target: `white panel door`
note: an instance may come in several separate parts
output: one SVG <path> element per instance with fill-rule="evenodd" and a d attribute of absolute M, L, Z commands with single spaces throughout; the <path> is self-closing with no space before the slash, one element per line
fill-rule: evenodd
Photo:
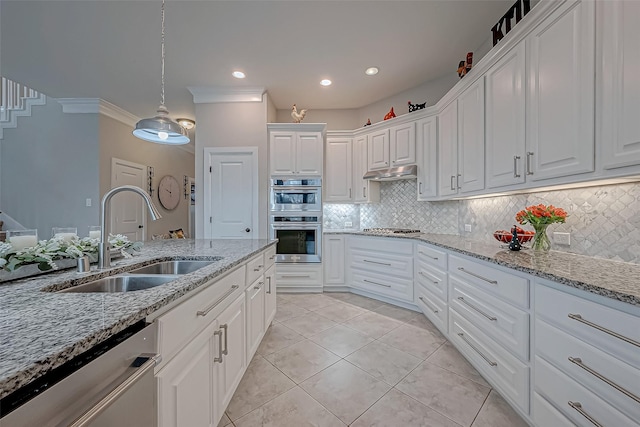
<path fill-rule="evenodd" d="M 527 131 L 528 180 L 534 181 L 594 171 L 594 135 L 595 37 L 595 20 L 594 15 L 595 1 L 577 1 L 564 4 L 534 29 L 527 39 L 528 70 Z"/>
<path fill-rule="evenodd" d="M 258 237 L 258 194 L 257 147 L 246 147 L 244 148 L 211 148 L 205 149 L 205 171 L 209 170 L 209 176 L 205 176 L 204 196 L 205 200 L 205 238 L 232 238 L 249 239 Z"/>
<path fill-rule="evenodd" d="M 117 193 L 110 201 L 111 217 L 110 229 L 112 234 L 121 234 L 127 236 L 130 241 L 144 241 L 146 235 L 145 231 L 146 223 L 146 208 L 144 200 L 137 194 L 130 192 Z M 111 188 L 118 187 L 124 185 L 133 185 L 144 189 L 146 185 L 146 166 L 112 157 L 111 174 Z"/>
<path fill-rule="evenodd" d="M 390 130 L 390 144 L 389 142 L 390 152 L 389 156 L 391 162 L 391 166 L 398 166 L 414 164 L 416 163 L 416 148 L 415 123 L 412 122 L 392 127 Z"/>
<path fill-rule="evenodd" d="M 484 78 L 482 77 L 464 91 L 458 99 L 458 183 L 458 188 L 461 193 L 465 193 L 484 189 L 484 155 L 485 146 L 484 142 L 485 134 L 484 111 Z"/>
<path fill-rule="evenodd" d="M 457 99 L 444 108 L 438 116 L 438 196 L 444 196 L 457 194 L 457 177 L 458 171 L 457 166 L 458 158 L 457 154 L 458 142 L 458 128 L 457 121 L 458 117 L 457 106 Z"/>
<path fill-rule="evenodd" d="M 270 133 L 270 171 L 271 175 L 281 175 L 279 176 L 293 175 L 296 170 L 295 159 L 296 161 L 296 136 L 295 132 L 280 132 L 274 131 Z"/>
<path fill-rule="evenodd" d="M 433 117 L 425 118 L 417 121 L 416 126 L 416 146 L 418 170 L 418 177 L 417 200 L 427 200 L 437 195 L 437 117 Z"/>
<path fill-rule="evenodd" d="M 347 138 L 340 138 L 334 139 L 332 138 L 327 140 L 326 149 L 326 160 L 324 186 L 324 202 L 347 202 L 353 200 L 352 181 L 352 146 L 351 139 Z"/>
<path fill-rule="evenodd" d="M 321 176 L 323 168 L 323 150 L 324 144 L 322 132 L 309 132 L 307 133 L 297 132 L 296 153 L 296 170 L 297 174 L 307 176 Z"/>
<path fill-rule="evenodd" d="M 368 169 L 371 170 L 389 168 L 389 129 L 384 129 L 368 134 Z"/>

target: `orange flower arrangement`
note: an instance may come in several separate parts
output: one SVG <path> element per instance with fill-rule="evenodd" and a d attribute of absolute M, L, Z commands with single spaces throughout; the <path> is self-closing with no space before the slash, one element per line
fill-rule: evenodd
<path fill-rule="evenodd" d="M 552 205 L 546 206 L 542 204 L 527 206 L 524 210 L 519 211 L 516 215 L 516 220 L 521 224 L 526 224 L 528 223 L 534 226 L 539 225 L 546 225 L 554 223 L 564 223 L 567 216 L 568 216 L 565 210 L 556 207 Z"/>

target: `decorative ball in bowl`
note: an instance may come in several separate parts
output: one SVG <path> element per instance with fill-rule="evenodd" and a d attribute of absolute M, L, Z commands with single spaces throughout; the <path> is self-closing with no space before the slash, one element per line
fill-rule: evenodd
<path fill-rule="evenodd" d="M 520 244 L 525 243 L 531 240 L 536 232 L 532 231 L 525 230 L 519 227 L 516 227 L 517 237 Z M 494 238 L 499 241 L 503 243 L 507 243 L 511 242 L 512 238 L 512 232 L 508 230 L 498 230 L 493 233 Z"/>

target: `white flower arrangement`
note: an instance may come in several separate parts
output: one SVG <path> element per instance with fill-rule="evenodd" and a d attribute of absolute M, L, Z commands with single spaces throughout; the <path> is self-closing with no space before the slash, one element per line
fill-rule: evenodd
<path fill-rule="evenodd" d="M 99 239 L 85 238 L 75 238 L 70 241 L 57 237 L 47 240 L 41 240 L 35 246 L 16 251 L 10 243 L 0 242 L 0 268 L 11 272 L 24 265 L 37 264 L 39 270 L 44 271 L 58 269 L 55 260 L 66 259 L 74 259 L 87 255 L 91 262 L 96 262 L 98 258 Z M 134 251 L 139 251 L 144 244 L 140 242 L 132 242 L 125 236 L 120 234 L 116 235 L 109 234 L 109 241 L 112 251 L 119 251 L 123 257 L 131 257 Z"/>

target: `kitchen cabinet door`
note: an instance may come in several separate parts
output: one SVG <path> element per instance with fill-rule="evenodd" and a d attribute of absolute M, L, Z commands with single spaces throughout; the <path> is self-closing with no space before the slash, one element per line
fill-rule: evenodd
<path fill-rule="evenodd" d="M 389 157 L 392 167 L 407 165 L 411 165 L 416 163 L 416 147 L 415 122 L 410 122 L 390 128 Z"/>
<path fill-rule="evenodd" d="M 640 164 L 640 86 L 638 73 L 640 69 L 640 53 L 637 48 L 640 40 L 640 3 L 631 1 L 618 1 L 616 2 L 601 2 L 597 3 L 602 42 L 599 46 L 601 50 L 601 73 L 598 73 L 598 85 L 601 89 L 602 103 L 597 103 L 597 113 L 601 120 L 601 125 L 598 136 L 603 168 L 609 169 Z"/>
<path fill-rule="evenodd" d="M 321 132 L 297 132 L 296 155 L 296 170 L 297 174 L 307 176 L 321 176 L 323 168 L 323 137 Z"/>
<path fill-rule="evenodd" d="M 484 87 L 484 77 L 482 77 L 464 91 L 458 99 L 458 169 L 457 184 L 460 194 L 484 189 L 485 128 Z"/>
<path fill-rule="evenodd" d="M 525 64 L 525 43 L 523 41 L 497 62 L 486 74 L 486 188 L 496 188 L 525 182 L 524 164 L 525 154 Z"/>
<path fill-rule="evenodd" d="M 438 116 L 438 196 L 445 196 L 457 194 L 458 156 L 458 112 L 457 99 L 444 108 Z"/>
<path fill-rule="evenodd" d="M 595 38 L 595 24 L 594 11 L 596 1 L 576 1 L 565 3 L 539 24 L 527 38 L 528 72 L 527 105 L 527 142 L 526 165 L 527 180 L 536 181 L 594 171 L 595 140 L 594 136 Z"/>
<path fill-rule="evenodd" d="M 389 167 L 389 129 L 382 129 L 368 134 L 368 170 L 384 169 Z"/>
<path fill-rule="evenodd" d="M 345 240 L 343 235 L 334 235 L 328 234 L 324 236 L 324 255 L 323 259 L 324 269 L 324 276 L 325 290 L 328 286 L 335 285 L 344 285 L 345 281 Z"/>
<path fill-rule="evenodd" d="M 380 183 L 369 180 L 364 180 L 363 177 L 368 170 L 367 151 L 367 135 L 361 135 L 355 137 L 353 141 L 353 148 L 352 152 L 353 156 L 353 193 L 354 197 L 353 199 L 355 203 L 359 203 L 380 202 Z"/>
<path fill-rule="evenodd" d="M 252 283 L 246 291 L 247 325 L 247 360 L 251 360 L 257 349 L 261 341 L 265 328 L 265 282 L 262 275 Z"/>
<path fill-rule="evenodd" d="M 434 116 L 416 121 L 416 145 L 418 172 L 418 177 L 417 182 L 418 186 L 417 191 L 417 197 L 418 201 L 429 200 L 437 195 L 437 117 Z"/>
<path fill-rule="evenodd" d="M 296 171 L 296 144 L 297 136 L 295 132 L 277 132 L 275 131 L 270 133 L 270 171 L 271 175 L 280 175 L 278 176 L 294 175 Z"/>
<path fill-rule="evenodd" d="M 269 327 L 274 318 L 276 314 L 277 308 L 276 288 L 275 275 L 275 266 L 273 263 L 265 272 L 265 318 L 265 330 Z"/>
<path fill-rule="evenodd" d="M 326 158 L 324 188 L 324 202 L 353 202 L 352 175 L 352 140 L 349 138 L 328 138 L 326 146 Z"/>

